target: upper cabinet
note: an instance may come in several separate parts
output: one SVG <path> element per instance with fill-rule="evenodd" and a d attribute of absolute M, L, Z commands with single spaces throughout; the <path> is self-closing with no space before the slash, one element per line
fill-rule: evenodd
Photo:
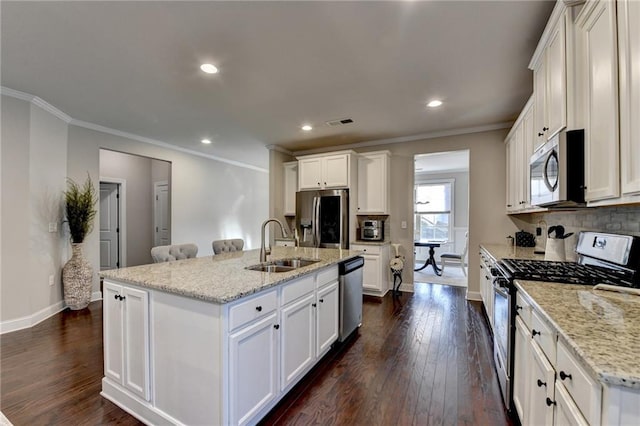
<path fill-rule="evenodd" d="M 284 173 L 284 216 L 294 216 L 296 207 L 296 195 L 298 184 L 298 162 L 296 161 L 283 163 Z"/>
<path fill-rule="evenodd" d="M 329 155 L 317 155 L 298 157 L 298 181 L 300 190 L 326 189 L 339 188 L 348 188 L 351 186 L 353 169 L 352 163 L 355 158 L 355 153 L 351 151 L 333 153 Z"/>
<path fill-rule="evenodd" d="M 390 151 L 380 151 L 361 154 L 358 159 L 358 201 L 357 214 L 378 214 L 385 215 L 389 214 L 389 207 L 390 177 L 389 173 L 390 167 Z"/>
<path fill-rule="evenodd" d="M 619 68 L 620 118 L 620 142 L 621 190 L 624 195 L 640 194 L 640 57 L 640 1 L 618 1 L 617 6 Z"/>
<path fill-rule="evenodd" d="M 588 1 L 575 22 L 583 33 L 585 62 L 584 77 L 584 91 L 586 95 L 585 127 L 586 161 L 586 197 L 589 206 L 612 205 L 640 202 L 640 120 L 640 24 L 640 3 L 633 0 Z"/>
<path fill-rule="evenodd" d="M 547 26 L 529 67 L 534 71 L 534 82 L 535 121 L 534 128 L 536 141 L 534 146 L 538 147 L 567 126 L 567 20 L 568 12 L 563 2 L 557 2 Z"/>
<path fill-rule="evenodd" d="M 506 209 L 507 213 L 515 213 L 530 209 L 532 207 L 530 203 L 530 186 L 529 159 L 533 153 L 534 143 L 534 116 L 535 112 L 533 95 L 528 101 L 507 137 L 505 142 L 507 151 L 506 160 L 507 179 L 506 180 Z"/>

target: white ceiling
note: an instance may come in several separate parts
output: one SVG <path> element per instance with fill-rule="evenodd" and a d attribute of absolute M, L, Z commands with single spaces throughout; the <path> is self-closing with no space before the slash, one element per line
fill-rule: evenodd
<path fill-rule="evenodd" d="M 520 1 L 272 2 L 261 1 L 201 2 L 1 2 L 1 86 L 38 96 L 73 118 L 260 167 L 268 168 L 267 145 L 274 144 L 295 151 L 498 124 L 514 120 L 532 91 L 532 77 L 527 65 L 553 6 L 553 1 Z M 204 75 L 198 68 L 202 62 L 213 62 L 221 69 L 218 75 Z M 350 116 L 356 123 L 331 128 L 323 122 Z M 443 107 L 427 110 L 424 103 L 434 97 L 444 100 Z M 315 126 L 313 132 L 303 133 L 299 127 L 308 122 Z M 199 141 L 207 136 L 215 142 L 207 147 Z"/>
<path fill-rule="evenodd" d="M 469 169 L 469 150 L 458 150 L 460 151 L 455 151 L 427 154 L 415 155 L 415 171 L 417 174 L 430 173 L 455 172 L 464 171 Z"/>

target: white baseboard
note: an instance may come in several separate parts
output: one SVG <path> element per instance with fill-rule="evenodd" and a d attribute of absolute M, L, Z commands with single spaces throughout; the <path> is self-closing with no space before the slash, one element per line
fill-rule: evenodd
<path fill-rule="evenodd" d="M 480 292 L 474 292 L 467 290 L 466 297 L 467 300 L 478 301 L 482 301 L 481 294 Z"/>
<path fill-rule="evenodd" d="M 6 321 L 0 322 L 0 334 L 16 331 L 32 327 L 62 311 L 67 307 L 63 300 L 62 300 L 42 309 L 34 314 Z M 102 293 L 98 291 L 92 293 L 91 301 L 102 300 Z"/>
<path fill-rule="evenodd" d="M 408 292 L 413 293 L 414 291 L 414 287 L 413 283 L 403 283 L 399 286 L 399 290 L 403 292 Z"/>

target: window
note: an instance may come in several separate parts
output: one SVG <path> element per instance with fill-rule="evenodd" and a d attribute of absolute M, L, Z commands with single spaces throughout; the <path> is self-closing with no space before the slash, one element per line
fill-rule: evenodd
<path fill-rule="evenodd" d="M 435 181 L 415 184 L 414 203 L 415 224 L 414 237 L 415 241 L 432 239 L 439 240 L 452 240 L 453 210 L 453 180 Z"/>

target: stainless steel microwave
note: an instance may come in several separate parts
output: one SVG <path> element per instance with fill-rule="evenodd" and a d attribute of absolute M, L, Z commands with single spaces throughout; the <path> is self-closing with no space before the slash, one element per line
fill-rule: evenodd
<path fill-rule="evenodd" d="M 584 130 L 561 131 L 535 151 L 530 160 L 530 192 L 532 205 L 548 207 L 568 207 L 584 205 L 585 201 L 584 196 L 585 189 L 584 180 Z"/>
<path fill-rule="evenodd" d="M 365 240 L 382 241 L 384 238 L 384 222 L 381 220 L 365 220 L 362 225 L 361 230 L 361 240 Z"/>

